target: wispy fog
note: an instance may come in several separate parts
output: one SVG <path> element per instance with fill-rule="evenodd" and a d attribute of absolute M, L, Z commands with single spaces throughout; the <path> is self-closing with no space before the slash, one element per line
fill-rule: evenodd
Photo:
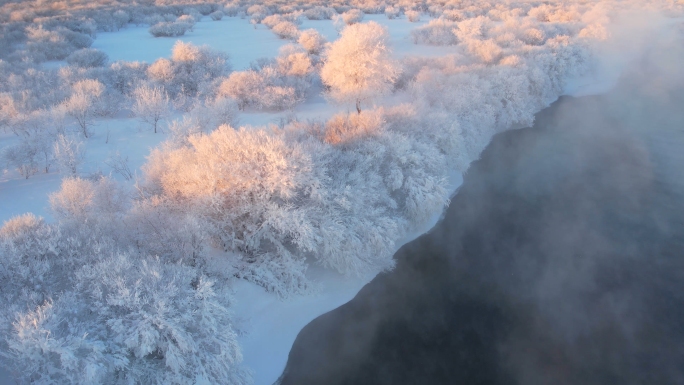
<path fill-rule="evenodd" d="M 399 261 L 395 271 L 379 276 L 350 303 L 317 319 L 301 332 L 293 348 L 281 384 L 615 384 L 681 384 L 684 380 L 684 258 L 684 169 L 684 72 L 680 70 L 684 52 L 678 30 L 674 35 L 664 33 L 647 42 L 634 40 L 640 47 L 617 87 L 606 95 L 577 98 L 565 97 L 538 115 L 534 127 L 498 135 L 470 170 L 458 194 L 453 198 L 444 220 L 430 233 L 403 247 L 395 256 Z"/>

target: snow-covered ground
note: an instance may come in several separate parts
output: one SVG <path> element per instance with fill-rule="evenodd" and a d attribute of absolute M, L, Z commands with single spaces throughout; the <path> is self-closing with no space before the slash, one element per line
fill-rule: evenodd
<path fill-rule="evenodd" d="M 279 48 L 292 42 L 281 39 L 263 25 L 251 25 L 248 20 L 235 17 L 214 21 L 206 17 L 196 24 L 193 30 L 180 37 L 165 37 L 155 38 L 148 31 L 148 27 L 138 26 L 130 26 L 117 32 L 107 32 L 99 33 L 92 47 L 104 51 L 109 57 L 110 61 L 142 61 L 151 63 L 160 58 L 170 56 L 172 46 L 179 40 L 197 45 L 207 45 L 215 50 L 228 53 L 234 70 L 241 70 L 249 68 L 250 63 L 259 58 L 271 58 L 276 56 Z M 419 45 L 414 44 L 410 36 L 411 30 L 427 23 L 427 18 L 420 22 L 412 23 L 403 18 L 389 20 L 385 15 L 366 15 L 363 21 L 375 21 L 387 27 L 391 37 L 390 41 L 396 56 L 403 56 L 407 54 L 429 56 L 441 56 L 456 49 L 452 47 L 443 47 Z M 320 32 L 329 42 L 337 39 L 338 33 L 331 20 L 306 20 L 299 26 L 300 30 L 313 28 Z M 54 66 L 59 65 L 59 62 L 48 64 Z"/>
<path fill-rule="evenodd" d="M 233 69 L 240 70 L 248 68 L 250 63 L 256 59 L 263 57 L 273 57 L 277 55 L 278 49 L 288 41 L 279 38 L 264 26 L 259 25 L 255 28 L 248 20 L 234 17 L 216 21 L 205 18 L 194 26 L 193 30 L 180 37 L 165 37 L 155 38 L 148 31 L 148 27 L 138 26 L 130 26 L 117 32 L 99 33 L 92 47 L 106 52 L 111 61 L 142 61 L 151 63 L 160 58 L 170 56 L 172 46 L 179 40 L 197 45 L 207 45 L 216 50 L 229 53 Z"/>
<path fill-rule="evenodd" d="M 313 319 L 349 301 L 373 276 L 345 277 L 335 272 L 311 266 L 308 271 L 308 277 L 319 285 L 316 294 L 283 300 L 252 283 L 240 280 L 235 285 L 235 305 L 233 309 L 245 364 L 253 371 L 255 385 L 272 384 L 282 372 L 291 346 L 298 332 Z M 179 38 L 154 38 L 148 32 L 148 28 L 131 26 L 118 32 L 98 34 L 93 47 L 106 52 L 111 60 L 140 61 L 152 62 L 159 58 L 170 56 L 171 48 L 177 40 L 207 46 L 230 54 L 233 70 L 247 69 L 253 60 L 263 57 L 275 57 L 280 47 L 291 42 L 279 38 L 261 24 L 255 28 L 247 19 L 231 18 L 215 21 L 206 18 L 194 26 L 194 30 Z M 93 136 L 87 140 L 86 160 L 82 170 L 83 175 L 102 173 L 132 186 L 133 182 L 115 173 L 107 163 L 108 159 L 116 154 L 128 159 L 130 170 L 139 171 L 151 149 L 169 137 L 166 131 L 155 134 L 148 128 L 143 128 L 137 119 L 128 117 L 126 112 L 115 118 L 99 119 L 93 129 Z M 48 198 L 49 194 L 59 189 L 62 176 L 55 172 L 35 175 L 26 180 L 15 171 L 4 170 L 0 176 L 0 200 L 12 203 L 0 205 L 0 223 L 25 212 L 31 212 L 51 220 Z M 439 47 L 414 44 L 410 36 L 411 30 L 427 23 L 427 17 L 417 23 L 410 23 L 403 17 L 392 20 L 383 15 L 366 15 L 364 21 L 374 21 L 387 26 L 394 55 L 442 56 L 457 51 L 457 47 Z M 306 101 L 293 110 L 278 113 L 250 112 L 239 114 L 240 125 L 261 125 L 278 122 L 293 115 L 301 119 L 324 119 L 347 108 L 328 103 L 320 94 L 320 90 L 314 90 Z M 572 95 L 583 95 L 603 92 L 612 86 L 620 73 L 613 67 L 605 66 L 605 71 L 571 81 L 564 93 Z M 339 36 L 331 20 L 308 20 L 299 26 L 300 30 L 315 28 L 331 42 Z M 397 244 L 397 248 L 431 228 L 442 213 L 436 211 L 430 221 Z M 0 136 L 0 148 L 12 144 L 16 136 L 3 132 Z M 453 174 L 450 181 L 451 192 L 455 191 L 462 181 L 461 174 Z M 54 67 L 61 63 L 49 63 Z"/>

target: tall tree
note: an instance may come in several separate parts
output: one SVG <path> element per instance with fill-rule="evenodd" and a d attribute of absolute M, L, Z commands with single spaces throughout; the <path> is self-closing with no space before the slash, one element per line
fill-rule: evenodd
<path fill-rule="evenodd" d="M 386 93 L 390 91 L 393 83 L 397 78 L 400 71 L 397 63 L 393 60 L 387 43 L 388 39 L 388 34 L 385 28 L 374 22 L 350 25 L 344 29 L 340 38 L 331 44 L 325 55 L 325 63 L 321 70 L 321 78 L 324 84 L 330 88 L 328 96 L 339 102 L 354 102 L 358 113 L 361 113 L 361 103 Z"/>

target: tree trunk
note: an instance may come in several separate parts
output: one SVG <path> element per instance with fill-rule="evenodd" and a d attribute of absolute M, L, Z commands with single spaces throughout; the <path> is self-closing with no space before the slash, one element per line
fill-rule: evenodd
<path fill-rule="evenodd" d="M 361 112 L 360 103 L 361 105 L 361 100 L 359 99 L 357 99 L 356 104 L 356 109 L 358 114 L 362 113 Z"/>

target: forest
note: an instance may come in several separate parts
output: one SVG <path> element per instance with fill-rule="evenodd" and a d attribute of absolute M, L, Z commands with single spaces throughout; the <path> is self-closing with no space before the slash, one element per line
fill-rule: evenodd
<path fill-rule="evenodd" d="M 449 204 L 456 175 L 463 175 L 497 132 L 532 125 L 535 114 L 563 95 L 620 75 L 619 70 L 664 25 L 676 25 L 684 35 L 684 1 L 660 0 L 506 0 L 335 0 L 265 1 L 121 0 L 1 0 L 0 5 L 0 191 L 0 351 L 0 364 L 18 384 L 251 384 L 259 374 L 243 362 L 240 314 L 233 310 L 241 299 L 234 289 L 236 282 L 249 281 L 282 303 L 325 292 L 325 281 L 314 273 L 323 269 L 350 280 L 392 269 L 394 253 L 407 237 L 423 228 Z M 230 51 L 184 40 L 209 25 L 238 25 L 249 33 L 267 33 L 278 50 L 243 67 Z M 99 40 L 143 29 L 150 45 L 169 40 L 172 50 L 150 62 L 110 59 L 120 53 L 97 48 Z M 42 197 L 18 213 L 20 197 L 33 192 Z M 250 50 L 250 36 L 239 37 Z"/>

